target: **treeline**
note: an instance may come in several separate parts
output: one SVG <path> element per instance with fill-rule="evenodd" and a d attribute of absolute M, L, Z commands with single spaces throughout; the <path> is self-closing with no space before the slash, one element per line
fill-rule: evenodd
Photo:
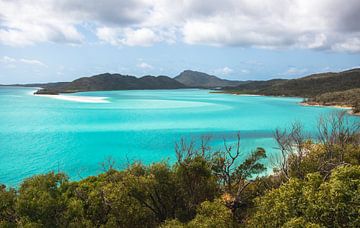
<path fill-rule="evenodd" d="M 317 140 L 313 140 L 308 137 L 301 124 L 295 123 L 289 128 L 275 130 L 274 135 L 279 151 L 278 156 L 268 157 L 264 149 L 258 148 L 250 153 L 241 151 L 239 133 L 235 144 L 224 141 L 224 150 L 213 151 L 209 145 L 209 138 L 205 137 L 198 143 L 181 140 L 176 146 L 176 162 L 171 165 L 167 161 L 146 165 L 137 162 L 129 165 L 126 169 L 117 170 L 112 159 L 102 164 L 106 172 L 96 176 L 92 176 L 80 181 L 70 181 L 65 174 L 52 172 L 47 174 L 34 176 L 23 181 L 18 189 L 7 188 L 3 185 L 0 189 L 0 227 L 225 227 L 360 227 L 360 123 L 349 120 L 347 115 L 342 112 L 319 119 Z M 264 159 L 270 159 L 274 168 L 273 175 L 262 176 L 266 168 L 263 164 Z"/>
<path fill-rule="evenodd" d="M 255 81 L 240 85 L 236 87 L 227 87 L 223 88 L 224 92 L 236 94 L 256 94 L 263 95 L 286 96 L 291 96 L 307 98 L 313 103 L 317 101 L 326 105 L 333 103 L 337 104 L 353 106 L 354 107 L 353 111 L 356 113 L 360 111 L 359 106 L 360 73 L 360 69 L 354 69 L 337 73 L 322 73 L 296 79 L 287 80 L 281 79 L 277 79 L 265 81 Z"/>
<path fill-rule="evenodd" d="M 245 91 L 249 93 L 253 93 L 263 95 L 290 96 L 309 97 L 313 97 L 322 94 L 330 92 L 334 92 L 343 91 L 351 89 L 360 88 L 360 68 L 354 69 L 337 73 L 323 73 L 315 74 L 308 76 L 300 78 L 288 80 L 280 79 L 276 79 L 265 81 L 255 81 L 240 85 L 236 87 L 228 87 L 222 88 L 226 91 L 230 91 L 234 93 L 241 93 Z"/>
<path fill-rule="evenodd" d="M 354 89 L 338 92 L 325 93 L 314 97 L 307 100 L 306 102 L 310 104 L 313 103 L 323 105 L 331 105 L 348 106 L 353 107 L 353 112 L 355 113 L 359 113 L 360 111 L 360 88 L 356 89 Z"/>

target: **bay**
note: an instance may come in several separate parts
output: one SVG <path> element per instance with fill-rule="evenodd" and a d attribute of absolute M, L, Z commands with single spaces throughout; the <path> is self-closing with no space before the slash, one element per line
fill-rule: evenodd
<path fill-rule="evenodd" d="M 193 89 L 171 90 L 142 90 L 85 92 L 55 98 L 31 95 L 36 88 L 8 87 L 0 87 L 0 182 L 12 186 L 18 185 L 23 179 L 33 175 L 51 171 L 62 171 L 67 173 L 74 180 L 103 172 L 99 164 L 111 156 L 117 163 L 117 168 L 123 168 L 128 161 L 139 160 L 146 164 L 164 160 L 175 161 L 174 145 L 182 138 L 198 141 L 204 135 L 212 136 L 211 144 L 215 150 L 222 147 L 224 137 L 231 143 L 235 138 L 237 132 L 241 132 L 241 146 L 243 159 L 257 147 L 264 147 L 270 157 L 278 152 L 272 136 L 275 129 L 287 127 L 294 121 L 301 121 L 309 133 L 316 133 L 316 122 L 320 115 L 324 115 L 338 109 L 319 107 L 308 107 L 299 105 L 301 98 L 274 97 L 221 94 L 214 94 L 207 90 Z M 267 172 L 271 172 L 271 160 L 264 161 L 269 168 Z"/>

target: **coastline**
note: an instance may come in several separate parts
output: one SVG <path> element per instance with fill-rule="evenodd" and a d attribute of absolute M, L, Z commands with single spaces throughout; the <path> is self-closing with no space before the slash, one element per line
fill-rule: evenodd
<path fill-rule="evenodd" d="M 360 116 L 360 113 L 354 113 L 351 106 L 343 105 L 323 105 L 315 102 L 309 103 L 303 102 L 299 102 L 299 104 L 303 106 L 318 107 L 330 107 L 334 108 L 343 109 L 347 110 L 347 113 L 351 115 L 358 116 Z"/>
<path fill-rule="evenodd" d="M 300 102 L 299 104 L 303 106 L 307 106 L 320 107 L 330 107 L 344 109 L 352 109 L 352 107 L 351 106 L 343 105 L 323 105 L 318 103 L 312 102 L 314 103 L 310 103 Z"/>
<path fill-rule="evenodd" d="M 353 111 L 353 107 L 348 105 L 331 105 L 321 104 L 314 102 L 309 103 L 303 102 L 299 102 L 298 104 L 302 106 L 322 107 L 330 107 L 334 108 L 343 109 L 347 110 L 347 113 L 354 116 L 360 116 L 360 112 L 358 113 L 354 113 Z M 244 96 L 269 96 L 282 97 L 284 96 L 268 95 L 250 94 L 233 92 L 229 91 L 215 91 L 209 93 L 215 93 L 230 94 L 239 96 L 243 95 Z M 289 97 L 291 97 L 290 95 Z"/>
<path fill-rule="evenodd" d="M 208 93 L 217 94 L 229 94 L 239 96 L 267 96 L 265 95 L 254 94 L 246 93 L 237 93 L 233 92 L 217 91 L 211 91 Z"/>

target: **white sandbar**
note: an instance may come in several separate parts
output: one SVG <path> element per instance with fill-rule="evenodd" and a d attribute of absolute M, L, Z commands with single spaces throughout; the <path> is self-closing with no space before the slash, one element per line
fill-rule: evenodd
<path fill-rule="evenodd" d="M 63 100 L 76 102 L 91 103 L 109 103 L 109 101 L 107 99 L 107 97 L 98 97 L 82 96 L 78 96 L 60 95 L 39 95 L 41 94 L 35 96 L 49 97 L 50 98 Z"/>

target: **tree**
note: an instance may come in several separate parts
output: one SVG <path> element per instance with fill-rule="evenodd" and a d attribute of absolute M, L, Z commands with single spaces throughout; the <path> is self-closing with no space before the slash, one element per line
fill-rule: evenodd
<path fill-rule="evenodd" d="M 15 205 L 16 201 L 16 197 L 17 197 L 15 189 L 11 188 L 7 190 L 5 185 L 0 185 L 0 226 L 2 227 L 14 225 L 16 224 L 17 216 Z"/>
<path fill-rule="evenodd" d="M 19 191 L 19 195 L 16 204 L 16 209 L 21 218 L 22 222 L 26 223 L 30 222 L 30 223 L 42 225 L 48 227 L 64 226 L 66 223 L 62 214 L 66 211 L 67 203 L 64 194 L 67 188 L 68 180 L 64 174 L 51 172 L 47 174 L 32 177 L 24 181 L 21 185 Z"/>
<path fill-rule="evenodd" d="M 300 218 L 303 223 L 310 224 L 316 224 L 327 227 L 358 227 L 360 224 L 360 219 L 358 215 L 360 202 L 359 192 L 360 186 L 360 166 L 342 166 L 335 169 L 332 173 L 329 180 L 324 182 L 322 176 L 318 173 L 310 174 L 303 180 L 295 178 L 291 178 L 287 183 L 283 184 L 280 188 L 272 190 L 263 196 L 256 199 L 257 210 L 251 217 L 248 222 L 249 225 L 255 227 L 279 227 L 295 223 Z"/>
<path fill-rule="evenodd" d="M 216 228 L 221 228 L 234 227 L 234 222 L 231 210 L 224 205 L 224 203 L 219 200 L 216 200 L 212 202 L 208 201 L 203 202 L 198 208 L 196 217 L 191 221 L 188 223 L 188 227 L 191 228 L 201 227 Z"/>
<path fill-rule="evenodd" d="M 178 214 L 180 221 L 187 221 L 191 219 L 195 216 L 197 206 L 201 203 L 207 200 L 212 200 L 219 195 L 219 191 L 216 178 L 212 173 L 211 167 L 211 163 L 202 156 L 196 156 L 194 157 L 187 157 L 177 162 L 174 167 L 175 176 L 181 196 L 183 200 L 184 206 L 179 214 Z"/>
<path fill-rule="evenodd" d="M 154 164 L 147 168 L 143 167 L 144 171 L 144 175 L 129 175 L 124 183 L 129 192 L 129 196 L 135 199 L 144 207 L 148 209 L 153 213 L 156 220 L 160 223 L 170 218 L 175 218 L 177 210 L 180 206 L 180 199 L 179 190 L 176 181 L 175 176 L 171 169 L 167 164 L 163 163 Z"/>
<path fill-rule="evenodd" d="M 344 154 L 344 150 L 345 146 L 353 144 L 360 145 L 360 139 L 359 135 L 360 129 L 360 123 L 357 121 L 352 121 L 344 110 L 340 112 L 335 112 L 330 115 L 326 116 L 321 116 L 318 122 L 318 139 L 325 148 L 327 153 L 326 152 L 327 159 L 331 160 L 335 160 L 338 162 L 343 162 Z"/>
<path fill-rule="evenodd" d="M 351 120 L 345 112 L 335 112 L 330 115 L 320 117 L 318 121 L 318 133 L 316 137 L 318 141 L 315 142 L 305 133 L 301 124 L 296 122 L 292 124 L 291 129 L 276 129 L 274 136 L 280 152 L 274 163 L 274 167 L 275 172 L 281 175 L 286 180 L 292 177 L 295 177 L 303 179 L 307 173 L 316 172 L 320 172 L 326 179 L 330 174 L 332 169 L 344 165 L 356 162 L 360 160 L 360 152 L 358 152 L 360 143 L 360 126 L 359 122 Z"/>
<path fill-rule="evenodd" d="M 199 227 L 210 228 L 226 228 L 235 227 L 235 222 L 233 219 L 232 213 L 229 208 L 227 208 L 221 200 L 217 199 L 212 202 L 210 201 L 205 201 L 198 206 L 197 211 L 196 217 L 187 223 L 182 223 L 177 220 L 169 220 L 164 223 L 160 226 L 163 228 L 195 228 Z"/>
<path fill-rule="evenodd" d="M 279 156 L 275 158 L 276 160 L 274 166 L 275 172 L 280 172 L 282 176 L 288 179 L 292 176 L 300 178 L 304 178 L 305 174 L 301 168 L 301 165 L 304 158 L 307 150 L 306 145 L 312 142 L 309 141 L 306 133 L 304 132 L 302 124 L 299 122 L 294 122 L 289 129 L 275 129 L 274 137 L 278 145 L 278 149 L 280 152 Z"/>
<path fill-rule="evenodd" d="M 285 228 L 321 228 L 321 226 L 319 224 L 307 222 L 303 217 L 296 217 L 285 223 L 282 227 Z"/>

